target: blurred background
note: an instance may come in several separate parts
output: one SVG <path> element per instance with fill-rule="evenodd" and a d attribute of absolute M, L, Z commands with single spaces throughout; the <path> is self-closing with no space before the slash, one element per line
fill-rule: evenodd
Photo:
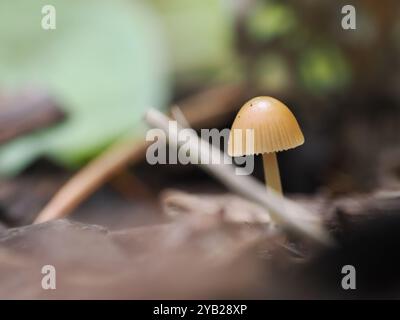
<path fill-rule="evenodd" d="M 328 0 L 78 0 L 1 0 L 0 6 L 0 272 L 3 276 L 0 288 L 0 297 L 45 298 L 137 297 L 141 298 L 202 297 L 312 297 L 311 288 L 315 286 L 314 298 L 332 290 L 344 294 L 338 285 L 342 275 L 337 272 L 343 264 L 363 262 L 357 279 L 383 291 L 398 286 L 398 218 L 384 225 L 372 223 L 376 229 L 347 228 L 350 222 L 362 220 L 377 213 L 399 211 L 400 159 L 400 2 L 395 0 L 332 1 Z M 310 269 L 306 258 L 310 247 L 283 234 L 267 234 L 265 227 L 269 222 L 266 212 L 226 190 L 219 182 L 192 165 L 149 165 L 145 160 L 145 135 L 148 129 L 142 116 L 151 107 L 167 113 L 172 105 L 178 105 L 194 128 L 229 128 L 238 110 L 248 99 L 260 95 L 273 96 L 284 102 L 296 115 L 305 137 L 305 145 L 278 155 L 284 193 L 334 224 L 330 230 L 344 230 L 344 250 L 329 252 Z M 59 190 L 77 173 L 78 177 L 61 198 L 76 194 L 64 209 L 71 219 L 30 225 Z M 42 291 L 39 267 L 50 262 L 63 271 L 61 291 Z M 342 7 L 350 3 L 356 10 L 356 29 L 344 30 Z M 263 181 L 262 160 L 256 157 L 255 178 Z M 190 214 L 184 219 L 169 219 L 178 211 Z M 297 281 L 306 279 L 303 266 L 313 280 L 305 284 Z M 250 227 L 239 218 L 251 217 Z"/>
<path fill-rule="evenodd" d="M 28 222 L 71 175 L 118 140 L 127 137 L 140 145 L 147 129 L 142 117 L 147 108 L 154 107 L 164 111 L 172 104 L 189 105 L 189 112 L 199 124 L 195 128 L 229 128 L 237 111 L 246 100 L 256 95 L 271 95 L 285 102 L 297 117 L 307 142 L 300 148 L 279 154 L 284 189 L 287 194 L 299 193 L 335 195 L 397 188 L 400 184 L 400 154 L 398 129 L 400 124 L 400 70 L 399 66 L 400 40 L 400 6 L 396 0 L 351 2 L 356 9 L 356 30 L 344 30 L 341 25 L 344 1 L 202 0 L 187 0 L 47 1 L 2 0 L 0 8 L 0 173 L 2 177 L 0 199 L 4 215 L 27 215 L 18 211 L 30 211 Z M 195 189 L 211 180 L 194 166 L 167 166 L 154 168 L 141 161 L 131 166 L 119 180 L 130 181 L 132 173 L 147 183 L 147 188 L 156 193 L 164 187 L 182 185 Z M 51 4 L 56 10 L 56 30 L 44 30 L 41 24 L 48 12 L 41 13 L 43 6 Z M 257 161 L 254 175 L 262 179 L 261 161 Z M 37 185 L 36 194 L 25 192 Z M 130 189 L 129 184 L 123 183 L 121 189 Z"/>

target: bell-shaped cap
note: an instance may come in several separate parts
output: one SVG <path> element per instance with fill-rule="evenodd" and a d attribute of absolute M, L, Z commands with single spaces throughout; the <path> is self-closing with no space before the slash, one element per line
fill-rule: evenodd
<path fill-rule="evenodd" d="M 239 156 L 277 152 L 294 148 L 304 143 L 304 137 L 297 121 L 293 114 L 286 105 L 274 98 L 266 96 L 260 96 L 252 99 L 242 106 L 237 115 L 232 125 L 228 145 L 228 154 L 231 156 Z"/>

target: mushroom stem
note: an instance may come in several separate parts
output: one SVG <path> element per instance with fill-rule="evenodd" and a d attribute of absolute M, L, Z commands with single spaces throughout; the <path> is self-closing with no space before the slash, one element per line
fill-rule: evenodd
<path fill-rule="evenodd" d="M 276 191 L 277 193 L 282 194 L 282 189 L 280 176 L 278 163 L 277 160 L 276 153 L 274 152 L 272 153 L 265 153 L 261 156 L 263 156 L 263 162 L 265 179 L 265 183 L 268 188 L 268 186 L 270 187 Z"/>

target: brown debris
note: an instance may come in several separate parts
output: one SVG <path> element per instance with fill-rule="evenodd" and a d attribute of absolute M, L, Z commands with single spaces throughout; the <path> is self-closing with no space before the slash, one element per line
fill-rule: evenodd
<path fill-rule="evenodd" d="M 35 89 L 26 89 L 26 90 L 13 94 L 0 94 L 0 144 L 8 141 L 22 135 L 38 129 L 44 128 L 59 122 L 64 119 L 65 115 L 54 100 L 54 99 L 41 90 Z"/>
<path fill-rule="evenodd" d="M 61 173 L 57 175 L 45 174 L 47 175 L 31 173 L 33 174 L 26 174 L 10 179 L 0 181 L 0 221 L 9 226 L 18 226 L 32 223 L 37 214 L 46 203 L 48 202 L 52 195 L 61 185 L 66 179 L 68 175 Z"/>
<path fill-rule="evenodd" d="M 267 225 L 271 222 L 269 214 L 263 207 L 237 196 L 231 194 L 217 195 L 207 194 L 197 195 L 175 190 L 166 190 L 161 196 L 161 202 L 163 206 L 164 213 L 171 217 L 193 214 L 206 215 L 220 215 L 223 220 L 232 223 L 241 223 Z"/>
<path fill-rule="evenodd" d="M 254 252 L 264 235 L 262 231 L 244 226 L 222 224 L 212 216 L 204 217 L 194 216 L 189 219 L 182 219 L 173 223 L 111 232 L 104 228 L 61 220 L 9 230 L 0 234 L 0 272 L 3 278 L 0 293 L 1 298 L 39 299 L 44 298 L 112 298 L 208 298 L 227 297 L 234 298 L 254 295 L 258 287 L 257 279 L 261 271 Z M 57 278 L 57 290 L 42 290 L 41 285 L 41 267 L 48 264 L 55 266 Z"/>

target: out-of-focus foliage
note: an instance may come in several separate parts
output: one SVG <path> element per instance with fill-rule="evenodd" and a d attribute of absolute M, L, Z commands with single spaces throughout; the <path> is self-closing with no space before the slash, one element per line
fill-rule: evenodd
<path fill-rule="evenodd" d="M 0 5 L 0 82 L 2 89 L 13 88 L 32 84 L 43 87 L 56 97 L 67 111 L 69 117 L 67 121 L 53 129 L 47 130 L 19 139 L 0 148 L 0 174 L 12 174 L 18 172 L 39 155 L 44 154 L 67 166 L 77 166 L 94 155 L 118 137 L 129 132 L 135 136 L 142 132 L 138 130 L 145 108 L 150 106 L 157 107 L 165 106 L 169 90 L 167 75 L 168 67 L 168 56 L 162 29 L 155 14 L 144 2 L 119 0 L 115 1 L 89 0 L 70 1 L 52 0 L 2 0 Z M 41 8 L 47 4 L 55 5 L 57 29 L 46 31 L 41 28 Z"/>
<path fill-rule="evenodd" d="M 234 33 L 234 16 L 229 4 L 221 0 L 180 0 L 160 1 L 119 0 L 115 1 L 93 0 L 69 1 L 53 0 L 49 1 L 39 0 L 5 0 L 0 5 L 0 84 L 5 90 L 31 84 L 43 87 L 56 97 L 67 111 L 69 118 L 67 122 L 53 129 L 41 131 L 10 143 L 0 148 L 0 174 L 15 174 L 25 167 L 34 159 L 43 154 L 68 167 L 75 167 L 94 156 L 115 139 L 129 131 L 137 135 L 145 107 L 165 107 L 173 83 L 171 75 L 180 83 L 192 81 L 206 83 L 211 79 L 232 79 L 238 76 L 235 51 L 233 47 Z M 41 30 L 41 7 L 47 4 L 54 5 L 57 13 L 57 29 L 50 31 Z"/>
<path fill-rule="evenodd" d="M 255 39 L 265 41 L 271 40 L 277 37 L 285 35 L 295 27 L 297 20 L 296 16 L 290 7 L 281 3 L 273 2 L 267 1 L 269 2 L 262 2 L 252 8 L 247 20 L 247 27 L 250 34 Z"/>
<path fill-rule="evenodd" d="M 200 79 L 204 81 L 211 76 L 216 76 L 230 70 L 237 65 L 235 62 L 235 55 L 233 43 L 234 39 L 234 20 L 233 11 L 228 2 L 220 0 L 151 0 L 159 11 L 161 19 L 165 25 L 168 38 L 168 42 L 172 55 L 174 72 L 176 73 L 179 82 L 190 81 Z"/>
<path fill-rule="evenodd" d="M 309 16 L 300 14 L 296 5 L 290 1 L 285 3 L 273 0 L 254 2 L 250 7 L 246 16 L 245 25 L 246 34 L 254 50 L 249 54 L 254 55 L 250 60 L 253 65 L 254 78 L 258 89 L 283 94 L 292 88 L 314 95 L 329 93 L 346 88 L 351 78 L 351 67 L 341 49 L 337 44 L 321 40 L 320 30 L 311 23 Z M 340 19 L 335 23 L 340 26 Z"/>
<path fill-rule="evenodd" d="M 244 81 L 249 94 L 301 95 L 305 99 L 328 97 L 332 94 L 349 92 L 353 85 L 378 88 L 382 74 L 387 74 L 395 91 L 400 77 L 396 73 L 396 59 L 393 48 L 399 48 L 400 25 L 395 26 L 400 8 L 396 0 L 368 1 L 355 0 L 354 4 L 357 8 L 357 30 L 342 30 L 341 25 L 341 4 L 333 1 L 261 0 L 94 0 L 64 1 L 60 0 L 2 0 L 0 4 L 0 89 L 17 88 L 30 84 L 42 86 L 58 99 L 69 115 L 68 121 L 54 128 L 34 133 L 0 148 L 0 173 L 17 173 L 39 155 L 46 155 L 66 166 L 74 167 L 95 156 L 118 137 L 132 131 L 141 133 L 141 116 L 147 107 L 165 107 L 170 97 L 182 96 L 201 87 L 210 86 L 217 82 Z M 40 28 L 41 9 L 44 4 L 54 4 L 57 10 L 57 30 L 45 31 Z"/>
<path fill-rule="evenodd" d="M 343 88 L 348 82 L 350 78 L 350 70 L 339 50 L 334 47 L 325 47 L 321 48 L 317 47 L 306 50 L 302 55 L 299 64 L 299 70 L 302 82 L 311 91 L 315 93 L 325 93 L 339 88 Z"/>

